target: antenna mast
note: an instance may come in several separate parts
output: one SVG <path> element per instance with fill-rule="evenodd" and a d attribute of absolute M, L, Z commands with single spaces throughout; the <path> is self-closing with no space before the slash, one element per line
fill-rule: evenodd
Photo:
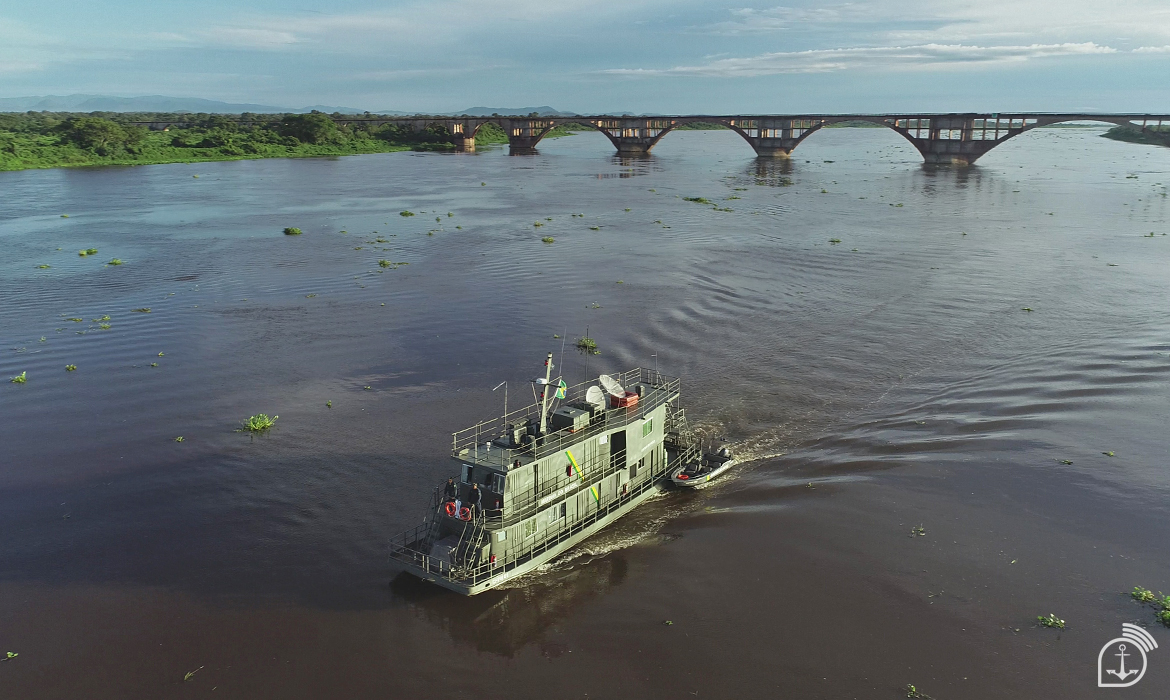
<path fill-rule="evenodd" d="M 542 405 L 540 423 L 540 432 L 541 436 L 545 435 L 547 431 L 547 413 L 548 393 L 549 383 L 551 376 L 553 354 L 551 352 L 547 354 L 546 364 L 546 372 L 541 397 L 541 401 Z"/>

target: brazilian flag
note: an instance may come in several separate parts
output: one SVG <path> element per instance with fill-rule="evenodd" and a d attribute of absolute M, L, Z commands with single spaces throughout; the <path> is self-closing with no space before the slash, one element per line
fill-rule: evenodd
<path fill-rule="evenodd" d="M 566 393 L 567 385 L 563 379 L 558 380 L 558 386 L 555 393 L 555 399 L 563 399 L 566 397 Z"/>

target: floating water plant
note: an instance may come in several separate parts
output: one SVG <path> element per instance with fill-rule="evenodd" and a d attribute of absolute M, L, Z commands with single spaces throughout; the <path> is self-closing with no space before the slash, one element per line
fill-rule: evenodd
<path fill-rule="evenodd" d="M 1062 459 L 1058 461 L 1064 465 L 1072 465 L 1074 461 L 1066 459 Z"/>
<path fill-rule="evenodd" d="M 600 227 L 598 226 L 592 226 L 588 228 L 591 230 L 596 231 L 600 230 Z"/>
<path fill-rule="evenodd" d="M 363 390 L 372 390 L 372 387 L 367 385 L 363 387 Z"/>
<path fill-rule="evenodd" d="M 1136 585 L 1130 595 L 1132 598 L 1142 603 L 1152 603 L 1157 599 L 1152 591 Z"/>
<path fill-rule="evenodd" d="M 22 373 L 11 378 L 10 383 L 16 383 L 21 384 L 26 383 L 27 375 L 27 371 L 22 371 Z"/>
<path fill-rule="evenodd" d="M 1033 309 L 1029 307 L 1022 307 L 1021 309 L 1022 311 L 1031 312 L 1033 311 Z"/>
<path fill-rule="evenodd" d="M 624 211 L 626 212 L 630 212 L 631 210 L 631 208 L 625 208 Z"/>
<path fill-rule="evenodd" d="M 164 356 L 164 352 L 159 352 L 157 356 L 159 357 L 163 357 Z"/>
<path fill-rule="evenodd" d="M 683 197 L 682 200 L 686 201 L 703 204 L 712 204 L 709 200 L 703 197 Z"/>
<path fill-rule="evenodd" d="M 1115 456 L 1115 453 L 1112 451 L 1106 451 L 1101 453 L 1103 454 L 1103 455 L 1111 457 Z"/>
<path fill-rule="evenodd" d="M 0 660 L 1 661 L 9 661 L 17 657 L 20 654 L 10 651 L 6 651 L 6 657 Z"/>
<path fill-rule="evenodd" d="M 111 320 L 111 319 L 109 315 L 104 315 L 101 317 L 93 319 L 93 322 L 102 322 Z"/>
<path fill-rule="evenodd" d="M 453 212 L 447 212 L 447 217 L 449 218 L 453 217 Z"/>
<path fill-rule="evenodd" d="M 317 294 L 316 293 L 306 294 L 306 298 L 313 298 L 317 296 Z"/>
<path fill-rule="evenodd" d="M 74 322 L 82 322 L 83 320 L 82 318 L 78 318 L 74 317 L 72 318 L 68 318 L 64 320 L 66 320 Z"/>
<path fill-rule="evenodd" d="M 118 266 L 123 264 L 122 260 L 118 258 L 112 258 L 107 264 L 107 265 Z"/>
<path fill-rule="evenodd" d="M 99 323 L 99 328 L 103 330 L 107 330 L 111 328 L 111 324 L 107 323 L 101 323 L 100 325 Z"/>
<path fill-rule="evenodd" d="M 132 309 L 133 312 L 142 313 L 150 313 L 152 308 L 148 307 L 142 307 L 140 308 Z"/>
<path fill-rule="evenodd" d="M 545 224 L 541 223 L 543 222 L 537 221 L 533 223 L 533 226 L 538 228 L 543 226 Z"/>
<path fill-rule="evenodd" d="M 543 243 L 547 244 L 551 244 L 555 242 L 555 238 L 546 236 L 541 239 Z"/>
<path fill-rule="evenodd" d="M 920 691 L 913 684 L 908 684 L 902 689 L 906 691 L 906 698 L 913 698 L 921 700 L 935 700 L 930 696 L 925 694 Z"/>
<path fill-rule="evenodd" d="M 913 527 L 910 532 L 910 537 L 922 537 L 926 536 L 926 532 L 923 526 L 919 525 L 920 526 Z"/>
<path fill-rule="evenodd" d="M 279 416 L 270 417 L 262 413 L 251 416 L 242 422 L 242 427 L 236 430 L 239 432 L 262 432 L 271 428 L 277 420 Z"/>
<path fill-rule="evenodd" d="M 150 362 L 150 367 L 157 367 L 159 366 L 157 362 L 152 362 L 151 364 Z"/>
<path fill-rule="evenodd" d="M 841 239 L 836 238 L 832 238 L 830 239 L 829 240 L 830 244 L 835 245 L 841 243 Z"/>
<path fill-rule="evenodd" d="M 197 672 L 203 668 L 201 665 L 200 667 L 191 671 L 187 672 L 184 676 L 184 681 L 190 681 Z M 194 176 L 197 177 L 199 176 Z"/>
<path fill-rule="evenodd" d="M 175 442 L 182 442 L 184 441 L 184 437 L 182 436 L 178 436 L 175 438 Z"/>
<path fill-rule="evenodd" d="M 50 269 L 51 266 L 46 264 L 42 264 L 37 266 L 38 269 Z"/>
<path fill-rule="evenodd" d="M 1050 628 L 1064 629 L 1066 624 L 1064 620 L 1057 617 L 1054 614 L 1050 613 L 1047 615 L 1041 615 L 1037 617 L 1038 624 L 1043 627 Z"/>
<path fill-rule="evenodd" d="M 600 352 L 594 339 L 587 336 L 582 336 L 576 340 L 575 346 L 580 353 L 588 355 L 598 355 Z"/>
<path fill-rule="evenodd" d="M 282 230 L 285 235 L 300 235 L 304 232 L 299 228 L 293 227 L 287 227 Z"/>
<path fill-rule="evenodd" d="M 410 217 L 415 216 L 415 213 L 407 210 L 406 210 L 399 212 L 399 215 L 403 217 Z"/>
<path fill-rule="evenodd" d="M 327 400 L 326 405 L 326 406 L 330 408 L 332 407 L 332 403 L 331 400 Z"/>

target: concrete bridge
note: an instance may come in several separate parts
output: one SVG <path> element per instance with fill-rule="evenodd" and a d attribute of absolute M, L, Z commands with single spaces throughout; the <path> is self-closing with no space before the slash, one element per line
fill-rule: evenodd
<path fill-rule="evenodd" d="M 928 163 L 971 164 L 999 144 L 1034 128 L 1068 122 L 1090 121 L 1134 126 L 1170 147 L 1170 132 L 1160 129 L 1164 124 L 1170 127 L 1170 114 L 953 113 L 949 114 L 896 114 L 781 115 L 698 115 L 659 117 L 597 116 L 556 117 L 423 117 L 331 116 L 338 125 L 371 126 L 394 124 L 407 126 L 417 132 L 443 133 L 458 150 L 474 150 L 476 134 L 484 124 L 493 123 L 501 127 L 507 136 L 511 152 L 520 154 L 533 152 L 538 143 L 557 125 L 580 124 L 602 132 L 622 155 L 646 155 L 665 136 L 678 127 L 696 122 L 721 124 L 736 132 L 749 143 L 759 158 L 786 158 L 804 140 L 822 127 L 845 122 L 867 122 L 891 129 L 910 141 Z M 152 128 L 162 128 L 158 123 L 141 123 Z"/>

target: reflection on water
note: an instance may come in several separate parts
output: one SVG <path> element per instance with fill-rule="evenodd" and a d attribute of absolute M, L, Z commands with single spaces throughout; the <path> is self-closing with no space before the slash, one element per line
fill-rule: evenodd
<path fill-rule="evenodd" d="M 794 166 L 791 158 L 755 158 L 747 167 L 746 174 L 757 186 L 776 187 L 787 187 L 793 184 L 791 176 L 794 170 Z"/>
<path fill-rule="evenodd" d="M 447 632 L 455 642 L 473 647 L 478 651 L 509 657 L 528 645 L 541 639 L 547 630 L 591 600 L 604 595 L 626 579 L 628 564 L 620 552 L 586 561 L 576 560 L 572 566 L 563 568 L 549 567 L 547 571 L 526 578 L 513 588 L 491 591 L 472 597 L 464 597 L 403 573 L 392 580 L 391 588 L 397 602 L 404 604 Z M 563 649 L 552 643 L 542 645 L 542 654 L 559 656 Z"/>

